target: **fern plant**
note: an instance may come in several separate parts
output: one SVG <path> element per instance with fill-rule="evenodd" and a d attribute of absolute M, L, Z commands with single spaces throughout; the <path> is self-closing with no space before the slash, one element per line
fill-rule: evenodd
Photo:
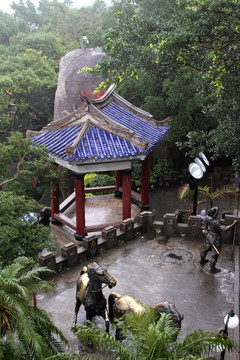
<path fill-rule="evenodd" d="M 225 185 L 220 188 L 213 191 L 212 190 L 210 186 L 206 185 L 202 187 L 198 185 L 198 192 L 202 194 L 205 198 L 205 199 L 198 201 L 198 205 L 205 202 L 209 202 L 211 208 L 213 205 L 213 201 L 218 198 L 237 198 L 237 193 L 238 187 L 234 184 L 228 184 L 230 185 Z M 194 191 L 190 189 L 190 188 L 189 184 L 184 185 L 178 189 L 178 198 L 182 200 L 185 196 L 186 197 L 191 201 L 193 201 Z"/>
<path fill-rule="evenodd" d="M 1 314 L 0 319 L 0 359 L 10 360 L 15 359 L 44 360 L 49 356 L 60 351 L 66 351 L 67 340 L 62 333 L 52 322 L 47 312 L 42 309 L 37 308 L 36 304 L 32 305 L 31 301 L 35 293 L 39 291 L 52 289 L 54 285 L 52 282 L 42 279 L 42 275 L 53 272 L 49 269 L 44 267 L 35 268 L 35 264 L 31 259 L 24 257 L 18 257 L 11 265 L 7 266 L 0 270 L 0 310 Z"/>
<path fill-rule="evenodd" d="M 123 341 L 116 340 L 115 337 L 101 329 L 89 321 L 84 324 L 75 326 L 74 331 L 78 338 L 86 340 L 99 350 L 103 351 L 107 358 L 123 360 L 189 360 L 218 359 L 214 354 L 219 347 L 230 350 L 238 346 L 228 338 L 219 333 L 201 330 L 197 329 L 190 333 L 181 341 L 176 341 L 176 335 L 180 330 L 175 328 L 172 324 L 171 314 L 163 313 L 160 318 L 156 318 L 156 314 L 148 306 L 143 314 L 137 314 L 129 313 L 124 316 L 124 321 L 118 321 L 118 324 L 124 337 Z M 72 360 L 83 359 L 87 360 L 94 359 L 103 359 L 99 352 L 99 357 L 82 353 L 78 354 L 68 353 L 52 356 L 47 360 Z"/>

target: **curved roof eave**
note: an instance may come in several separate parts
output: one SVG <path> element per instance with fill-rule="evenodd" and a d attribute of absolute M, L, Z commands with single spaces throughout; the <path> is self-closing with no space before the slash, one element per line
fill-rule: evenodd
<path fill-rule="evenodd" d="M 114 93 L 114 85 L 100 100 L 90 102 L 86 99 L 84 106 L 76 110 L 72 113 L 50 123 L 39 132 L 28 131 L 27 136 L 31 136 L 34 143 L 40 146 L 45 146 L 50 156 L 67 168 L 70 166 L 79 166 L 85 164 L 92 167 L 98 164 L 117 164 L 126 161 L 142 160 L 164 139 L 170 129 L 169 125 L 170 117 L 161 122 L 159 122 L 152 118 L 152 115 L 134 106 L 119 95 Z"/>
<path fill-rule="evenodd" d="M 77 163 L 66 161 L 52 155 L 49 155 L 49 160 L 54 162 L 63 167 L 76 173 L 85 174 L 83 173 L 92 172 L 98 172 L 109 171 L 122 170 L 127 169 L 132 167 L 132 163 L 138 160 L 142 160 L 141 161 L 145 159 L 147 155 L 142 155 L 142 154 L 135 157 L 131 157 L 123 159 L 118 159 L 108 160 L 102 161 L 104 160 L 94 161 L 96 160 L 88 161 L 84 161 Z"/>

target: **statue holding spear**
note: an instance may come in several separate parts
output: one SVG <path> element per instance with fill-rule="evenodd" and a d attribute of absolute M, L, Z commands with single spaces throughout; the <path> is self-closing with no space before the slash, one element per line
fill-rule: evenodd
<path fill-rule="evenodd" d="M 221 231 L 228 231 L 238 223 L 238 219 L 234 220 L 232 224 L 226 226 L 222 224 L 220 219 L 216 219 L 219 211 L 218 207 L 213 207 L 207 211 L 207 215 L 203 218 L 202 225 L 202 232 L 205 236 L 206 240 L 204 245 L 200 253 L 200 265 L 204 266 L 207 262 L 206 257 L 208 252 L 211 252 L 210 263 L 210 273 L 216 273 L 221 271 L 221 269 L 216 268 L 216 264 L 221 250 L 222 244 Z"/>

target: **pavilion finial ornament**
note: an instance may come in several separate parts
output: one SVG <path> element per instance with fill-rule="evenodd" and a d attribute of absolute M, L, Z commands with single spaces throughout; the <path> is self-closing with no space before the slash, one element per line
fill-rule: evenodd
<path fill-rule="evenodd" d="M 170 116 L 169 118 L 168 116 L 166 119 L 159 121 L 158 121 L 157 125 L 159 125 L 159 124 L 163 126 L 170 126 L 171 120 Z"/>
<path fill-rule="evenodd" d="M 43 130 L 52 131 L 50 130 L 55 130 L 63 128 L 72 124 L 78 119 L 84 115 L 88 110 L 88 107 L 86 103 L 85 106 L 80 107 L 78 108 L 73 112 L 68 114 L 62 118 L 57 120 L 55 120 L 48 124 Z"/>

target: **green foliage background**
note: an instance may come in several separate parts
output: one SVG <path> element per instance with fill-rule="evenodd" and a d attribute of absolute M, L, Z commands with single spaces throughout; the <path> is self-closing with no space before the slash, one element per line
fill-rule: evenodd
<path fill-rule="evenodd" d="M 203 150 L 207 151 L 215 159 L 228 157 L 233 164 L 236 174 L 240 173 L 240 152 L 238 144 L 240 123 L 238 107 L 239 101 L 239 24 L 238 17 L 240 2 L 221 0 L 185 0 L 181 1 L 169 0 L 165 1 L 159 0 L 114 0 L 109 7 L 101 0 L 97 0 L 90 6 L 74 9 L 68 0 L 64 2 L 41 0 L 37 8 L 29 1 L 12 4 L 13 14 L 0 12 L 0 69 L 2 75 L 0 81 L 0 135 L 4 139 L 9 132 L 18 130 L 24 133 L 26 129 L 39 130 L 52 120 L 55 94 L 57 83 L 59 60 L 67 52 L 80 47 L 83 36 L 88 36 L 89 48 L 101 46 L 107 55 L 94 71 L 103 75 L 102 88 L 113 82 L 117 83 L 117 91 L 135 105 L 153 114 L 155 119 L 161 120 L 171 116 L 171 131 L 166 139 L 173 147 L 178 146 L 186 151 L 187 155 Z M 193 143 L 187 140 L 192 137 L 192 132 L 200 134 Z"/>
<path fill-rule="evenodd" d="M 38 205 L 35 201 L 24 196 L 18 196 L 11 192 L 0 191 L 0 225 L 1 229 L 0 236 L 0 266 L 2 267 L 11 264 L 13 260 L 21 256 L 25 256 L 37 260 L 37 256 L 46 246 L 48 249 L 52 249 L 50 238 L 50 229 L 41 225 L 38 222 L 32 223 L 35 217 L 31 216 L 39 210 Z M 29 213 L 31 217 L 23 217 Z"/>
<path fill-rule="evenodd" d="M 138 1 L 133 2 L 120 2 L 124 5 L 129 4 L 128 10 L 123 6 L 115 13 L 116 21 L 107 33 L 103 48 L 107 55 L 94 70 L 105 77 L 100 87 L 104 87 L 114 82 L 118 84 L 118 89 L 137 105 L 152 112 L 156 119 L 161 120 L 169 116 L 171 117 L 171 131 L 167 139 L 171 145 L 175 144 L 195 155 L 203 149 L 209 152 L 213 160 L 227 158 L 233 165 L 236 175 L 240 175 L 240 155 L 239 138 L 240 130 L 239 107 L 239 48 L 240 44 L 238 15 L 240 5 L 239 1 L 232 0 L 228 1 L 224 0 L 190 0 L 158 2 L 158 6 L 155 0 L 145 1 Z M 192 132 L 198 133 L 202 136 L 195 137 L 195 142 L 189 142 L 188 138 L 192 138 Z"/>
<path fill-rule="evenodd" d="M 236 175 L 240 176 L 240 118 L 239 114 L 240 92 L 240 31 L 239 24 L 240 2 L 235 0 L 114 0 L 109 7 L 101 0 L 97 0 L 90 6 L 74 9 L 70 0 L 58 1 L 39 0 L 38 8 L 29 0 L 12 3 L 12 14 L 0 12 L 0 163 L 0 268 L 10 264 L 13 260 L 23 256 L 35 259 L 44 248 L 51 249 L 52 243 L 48 228 L 33 223 L 31 218 L 25 218 L 26 214 L 38 212 L 40 205 L 37 201 L 49 186 L 49 182 L 59 179 L 60 174 L 48 160 L 46 152 L 32 147 L 30 139 L 25 139 L 26 129 L 39 130 L 53 120 L 54 101 L 57 84 L 60 58 L 68 52 L 81 47 L 83 35 L 88 37 L 88 48 L 101 46 L 106 55 L 97 68 L 88 70 L 103 76 L 102 88 L 113 82 L 117 84 L 117 91 L 131 103 L 151 113 L 157 121 L 171 116 L 171 131 L 166 139 L 172 147 L 186 150 L 185 155 L 193 157 L 200 151 L 206 151 L 215 159 L 230 159 Z M 14 331 L 19 330 L 19 339 L 26 334 L 26 340 L 33 339 L 33 329 L 50 324 L 50 330 L 58 333 L 45 315 L 25 310 L 25 301 L 16 320 Z M 22 359 L 31 348 L 28 342 L 25 349 L 21 346 L 10 350 L 10 345 L 15 345 L 10 338 L 1 339 L 0 356 Z M 151 173 L 167 176 L 175 164 L 171 164 L 168 159 L 157 159 Z M 89 186 L 99 186 L 114 183 L 114 179 L 106 174 L 87 179 Z M 45 358 L 42 344 L 35 343 L 40 354 L 30 353 L 37 358 Z M 136 164 L 133 174 L 133 180 L 140 180 L 140 167 Z M 20 301 L 22 297 L 15 297 L 14 291 L 20 288 L 13 283 L 13 298 Z M 44 338 L 50 338 L 51 331 L 44 331 Z M 193 334 L 198 344 L 202 334 Z M 3 293 L 3 300 L 8 299 L 8 293 Z M 26 321 L 26 313 L 34 322 Z M 187 341 L 190 345 L 194 344 L 191 337 Z M 6 268 L 8 286 L 9 273 Z M 143 327 L 139 327 L 141 336 Z M 172 359 L 172 352 L 167 355 Z M 20 351 L 16 358 L 16 350 Z"/>
<path fill-rule="evenodd" d="M 82 37 L 87 35 L 89 48 L 101 46 L 106 56 L 95 69 L 86 70 L 102 75 L 103 79 L 102 88 L 113 82 L 117 83 L 117 91 L 135 105 L 151 113 L 156 120 L 162 120 L 171 116 L 171 130 L 166 139 L 175 152 L 177 147 L 185 151 L 185 155 L 193 157 L 200 151 L 205 151 L 215 159 L 229 159 L 233 166 L 236 175 L 240 175 L 240 149 L 239 142 L 240 128 L 239 105 L 240 101 L 239 22 L 240 2 L 232 0 L 175 0 L 114 0 L 109 7 L 101 0 L 97 0 L 90 6 L 74 9 L 69 0 L 61 1 L 40 0 L 37 8 L 29 1 L 12 2 L 12 14 L 0 12 L 0 139 L 1 143 L 0 158 L 0 172 L 1 190 L 17 200 L 11 201 L 12 207 L 19 203 L 23 211 L 17 210 L 17 222 L 26 211 L 21 197 L 26 196 L 26 203 L 32 199 L 39 200 L 51 180 L 57 179 L 59 174 L 47 160 L 47 154 L 31 147 L 30 141 L 25 139 L 26 129 L 39 130 L 53 120 L 54 101 L 60 61 L 61 57 L 71 50 L 82 47 Z M 13 220 L 12 242 L 17 236 L 30 245 L 29 237 L 36 239 L 35 231 L 29 226 L 29 235 L 22 231 L 23 227 L 16 227 Z M 113 179 L 103 174 L 91 180 L 91 186 L 113 183 Z M 158 159 L 158 165 L 151 169 L 151 174 L 169 172 L 169 164 L 164 164 L 162 159 Z M 8 208 L 4 209 L 0 220 L 5 224 Z M 140 175 L 136 167 L 133 173 L 133 178 L 139 179 Z M 31 240 L 32 254 L 39 249 Z M 16 235 L 16 228 L 22 229 L 20 234 Z M 6 229 L 5 234 L 10 234 L 10 229 Z M 18 250 L 14 256 L 22 251 Z"/>

